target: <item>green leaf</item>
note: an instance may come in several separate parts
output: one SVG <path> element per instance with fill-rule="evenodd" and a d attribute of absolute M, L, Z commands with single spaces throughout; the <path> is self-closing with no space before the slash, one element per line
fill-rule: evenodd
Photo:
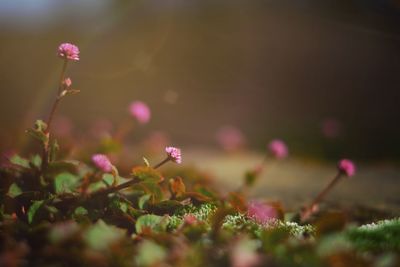
<path fill-rule="evenodd" d="M 143 181 L 149 181 L 157 183 L 163 181 L 164 178 L 162 177 L 161 173 L 154 169 L 150 167 L 139 166 L 132 169 L 132 175 L 139 179 Z"/>
<path fill-rule="evenodd" d="M 102 180 L 109 186 L 111 186 L 113 183 L 115 178 L 112 174 L 106 173 L 104 175 L 103 173 Z"/>
<path fill-rule="evenodd" d="M 166 230 L 168 223 L 168 217 L 163 216 L 159 216 L 151 214 L 147 214 L 142 216 L 137 219 L 135 227 L 136 227 L 136 232 L 139 234 L 144 232 L 145 231 L 161 232 Z"/>
<path fill-rule="evenodd" d="M 84 216 L 88 214 L 88 213 L 87 209 L 81 206 L 77 207 L 74 211 L 74 215 L 80 216 Z"/>
<path fill-rule="evenodd" d="M 32 137 L 45 144 L 46 143 L 48 143 L 49 138 L 48 134 L 44 133 L 47 128 L 47 124 L 41 120 L 37 120 L 33 129 L 27 129 L 27 133 L 32 136 Z"/>
<path fill-rule="evenodd" d="M 35 125 L 35 130 L 43 132 L 47 129 L 47 125 L 44 121 L 40 120 L 36 120 Z"/>
<path fill-rule="evenodd" d="M 73 174 L 77 173 L 77 168 L 79 164 L 79 162 L 75 161 L 55 161 L 49 163 L 46 174 L 49 176 L 56 176 L 61 173 L 66 172 L 73 173 Z"/>
<path fill-rule="evenodd" d="M 76 176 L 72 174 L 66 172 L 62 173 L 61 173 L 54 178 L 54 183 L 55 191 L 57 194 L 66 193 L 72 193 L 78 186 L 79 181 L 79 177 Z"/>
<path fill-rule="evenodd" d="M 149 200 L 151 204 L 161 201 L 163 196 L 161 188 L 157 183 L 151 182 L 146 182 L 141 182 L 133 185 L 132 188 L 132 189 L 144 192 L 146 194 L 152 195 L 151 196 L 151 198 Z"/>
<path fill-rule="evenodd" d="M 15 165 L 25 168 L 30 168 L 29 161 L 26 159 L 21 157 L 17 154 L 13 155 L 10 159 L 10 162 Z"/>
<path fill-rule="evenodd" d="M 34 201 L 32 205 L 30 207 L 27 213 L 28 217 L 28 222 L 31 224 L 33 221 L 37 212 L 42 205 L 43 205 L 44 201 L 42 200 L 38 201 Z"/>
<path fill-rule="evenodd" d="M 128 213 L 128 210 L 131 205 L 131 203 L 128 203 L 128 200 L 126 200 L 117 195 L 115 195 L 112 199 L 110 203 L 110 207 L 117 210 L 121 211 L 124 213 Z"/>
<path fill-rule="evenodd" d="M 88 191 L 89 193 L 93 192 L 106 188 L 106 186 L 104 182 L 105 181 L 97 181 L 99 182 L 94 182 L 90 183 L 89 188 L 88 186 Z"/>
<path fill-rule="evenodd" d="M 89 247 L 95 250 L 104 250 L 108 248 L 108 247 L 121 239 L 125 236 L 125 230 L 113 226 L 107 225 L 103 220 L 98 220 L 97 223 L 89 228 L 84 235 L 84 239 Z"/>
<path fill-rule="evenodd" d="M 38 168 L 40 168 L 41 167 L 42 159 L 40 155 L 36 154 L 32 156 L 30 160 L 30 163 L 34 166 Z"/>
<path fill-rule="evenodd" d="M 7 195 L 11 197 L 12 198 L 14 198 L 20 195 L 21 193 L 22 195 L 22 190 L 20 188 L 16 183 L 12 183 L 9 188 Z"/>
<path fill-rule="evenodd" d="M 150 194 L 146 194 L 142 196 L 141 196 L 138 201 L 138 205 L 140 209 L 144 209 L 145 204 L 146 204 L 151 197 L 151 195 Z"/>

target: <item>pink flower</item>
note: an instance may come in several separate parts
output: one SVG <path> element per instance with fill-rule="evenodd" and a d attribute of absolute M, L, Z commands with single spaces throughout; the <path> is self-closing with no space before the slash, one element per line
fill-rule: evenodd
<path fill-rule="evenodd" d="M 79 49 L 76 45 L 69 43 L 62 43 L 58 48 L 58 56 L 65 59 L 75 61 L 79 61 L 79 53 L 80 53 Z"/>
<path fill-rule="evenodd" d="M 355 174 L 356 170 L 355 164 L 350 160 L 348 159 L 343 159 L 338 162 L 338 169 L 340 173 L 344 174 L 349 177 L 353 176 Z"/>
<path fill-rule="evenodd" d="M 250 201 L 248 204 L 248 208 L 247 215 L 248 217 L 253 219 L 257 222 L 261 224 L 264 224 L 272 220 L 277 219 L 278 216 L 276 210 L 271 206 L 267 204 L 263 203 L 259 201 Z"/>
<path fill-rule="evenodd" d="M 64 79 L 63 83 L 66 87 L 70 87 L 72 84 L 72 80 L 69 78 L 65 78 L 67 79 Z"/>
<path fill-rule="evenodd" d="M 245 142 L 245 139 L 241 131 L 237 128 L 233 126 L 227 125 L 223 126 L 219 129 L 218 130 L 216 134 L 216 138 L 217 142 L 221 145 L 224 150 L 229 151 L 234 151 L 239 149 L 244 146 Z"/>
<path fill-rule="evenodd" d="M 274 140 L 273 140 L 269 143 L 268 148 L 270 152 L 274 157 L 278 159 L 282 159 L 288 156 L 288 149 L 286 145 L 282 140 L 276 139 Z"/>
<path fill-rule="evenodd" d="M 130 104 L 129 109 L 131 115 L 138 120 L 139 123 L 144 124 L 148 122 L 150 120 L 151 114 L 150 107 L 149 109 L 148 105 L 141 101 L 135 101 Z"/>
<path fill-rule="evenodd" d="M 171 147 L 166 147 L 165 150 L 167 154 L 169 159 L 176 163 L 180 164 L 182 161 L 181 154 L 181 150 L 179 148 Z"/>
<path fill-rule="evenodd" d="M 102 154 L 96 154 L 92 156 L 92 160 L 94 164 L 95 164 L 97 168 L 104 172 L 111 172 L 112 170 L 113 165 L 111 163 L 109 159 L 106 155 Z"/>

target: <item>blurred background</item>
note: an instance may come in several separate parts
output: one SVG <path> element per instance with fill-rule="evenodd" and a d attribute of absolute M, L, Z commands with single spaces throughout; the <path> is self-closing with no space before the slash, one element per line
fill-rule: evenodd
<path fill-rule="evenodd" d="M 68 74 L 72 79 L 74 88 L 82 90 L 80 94 L 63 100 L 58 115 L 76 132 L 89 132 L 95 123 L 107 122 L 115 127 L 128 119 L 128 104 L 134 100 L 142 100 L 152 108 L 152 120 L 134 134 L 137 139 L 160 130 L 179 146 L 218 148 L 218 136 L 224 131 L 235 132 L 248 148 L 262 152 L 271 138 L 281 138 L 288 143 L 292 154 L 302 157 L 324 159 L 336 159 L 344 156 L 356 159 L 399 162 L 400 152 L 400 2 L 396 0 L 278 0 L 226 1 L 204 0 L 148 0 L 144 1 L 112 0 L 1 0 L 0 5 L 0 100 L 1 146 L 6 149 L 21 145 L 24 129 L 31 126 L 35 119 L 45 117 L 55 96 L 62 61 L 56 55 L 57 46 L 63 42 L 72 42 L 81 48 L 81 61 L 69 65 Z"/>

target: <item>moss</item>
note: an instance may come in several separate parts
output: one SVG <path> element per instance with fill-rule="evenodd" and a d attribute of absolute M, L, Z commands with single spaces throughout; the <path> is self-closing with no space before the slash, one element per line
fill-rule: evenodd
<path fill-rule="evenodd" d="M 242 214 L 236 214 L 234 215 L 228 215 L 225 219 L 223 226 L 225 229 L 229 229 L 235 231 L 241 231 L 245 230 L 255 235 L 255 236 L 259 237 L 263 230 L 268 229 L 280 229 L 286 232 L 291 236 L 296 237 L 302 237 L 306 235 L 312 235 L 314 232 L 314 228 L 310 225 L 306 225 L 302 226 L 294 222 L 285 222 L 287 221 L 274 220 L 266 224 L 260 224 Z"/>
<path fill-rule="evenodd" d="M 210 224 L 210 218 L 217 208 L 217 206 L 213 204 L 206 203 L 199 206 L 195 206 L 191 204 L 183 207 L 176 211 L 174 215 L 170 217 L 170 222 L 168 226 L 168 230 L 173 230 L 178 228 L 183 223 L 183 219 L 185 215 L 190 214 L 196 217 L 197 220 L 203 222 L 209 226 Z"/>
<path fill-rule="evenodd" d="M 271 228 L 284 230 L 294 237 L 302 237 L 305 235 L 312 235 L 314 232 L 314 228 L 310 225 L 303 226 L 293 222 L 286 222 L 278 220 L 272 221 L 267 224 L 260 224 L 249 218 L 243 214 L 238 213 L 231 215 L 227 215 L 224 220 L 222 225 L 223 229 L 234 232 L 242 231 L 253 234 L 255 236 L 259 238 L 263 230 Z M 193 214 L 198 220 L 210 225 L 210 218 L 217 208 L 215 205 L 207 203 L 197 207 L 192 205 L 189 205 L 177 211 L 171 218 L 168 227 L 169 230 L 177 229 L 183 222 L 183 217 L 187 214 Z"/>
<path fill-rule="evenodd" d="M 400 218 L 389 220 L 384 220 L 354 228 L 349 229 L 346 234 L 348 238 L 354 245 L 358 250 L 367 251 L 373 251 L 377 252 L 386 251 L 393 251 L 400 252 Z"/>

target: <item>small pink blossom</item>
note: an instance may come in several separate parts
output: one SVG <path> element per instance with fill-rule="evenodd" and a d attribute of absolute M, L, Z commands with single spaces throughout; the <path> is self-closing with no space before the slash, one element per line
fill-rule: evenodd
<path fill-rule="evenodd" d="M 240 129 L 230 125 L 225 125 L 227 126 L 223 126 L 219 129 L 218 130 L 216 134 L 216 139 L 218 143 L 224 150 L 229 151 L 234 151 L 239 149 L 243 147 L 245 143 L 245 139 L 244 136 L 240 130 Z"/>
<path fill-rule="evenodd" d="M 343 159 L 338 162 L 338 168 L 339 172 L 344 174 L 349 177 L 353 176 L 355 174 L 356 170 L 355 164 L 350 160 L 348 159 Z"/>
<path fill-rule="evenodd" d="M 66 87 L 70 87 L 72 84 L 72 80 L 69 78 L 65 78 L 67 79 L 64 79 L 63 83 Z"/>
<path fill-rule="evenodd" d="M 139 123 L 143 124 L 148 123 L 151 117 L 151 112 L 149 107 L 148 106 L 148 105 L 141 101 L 133 101 L 129 106 L 129 111 L 132 116 L 136 119 L 137 119 Z"/>
<path fill-rule="evenodd" d="M 92 160 L 94 164 L 95 164 L 97 168 L 104 172 L 106 172 L 108 173 L 112 171 L 113 166 L 107 156 L 103 154 L 96 154 L 92 156 Z"/>
<path fill-rule="evenodd" d="M 263 224 L 267 223 L 272 220 L 279 218 L 276 209 L 270 205 L 263 203 L 259 201 L 250 201 L 248 204 L 248 208 L 247 215 L 248 217 L 253 219 L 257 222 L 261 224 Z"/>
<path fill-rule="evenodd" d="M 282 159 L 288 156 L 288 149 L 286 145 L 282 140 L 276 139 L 270 142 L 268 146 L 269 151 L 274 157 L 278 159 Z"/>
<path fill-rule="evenodd" d="M 76 45 L 69 43 L 62 43 L 58 48 L 58 56 L 65 59 L 75 61 L 79 61 L 79 53 L 80 53 L 79 49 Z"/>
<path fill-rule="evenodd" d="M 171 147 L 166 147 L 165 150 L 167 154 L 169 159 L 176 163 L 180 164 L 182 161 L 181 154 L 181 150 L 179 148 Z"/>

